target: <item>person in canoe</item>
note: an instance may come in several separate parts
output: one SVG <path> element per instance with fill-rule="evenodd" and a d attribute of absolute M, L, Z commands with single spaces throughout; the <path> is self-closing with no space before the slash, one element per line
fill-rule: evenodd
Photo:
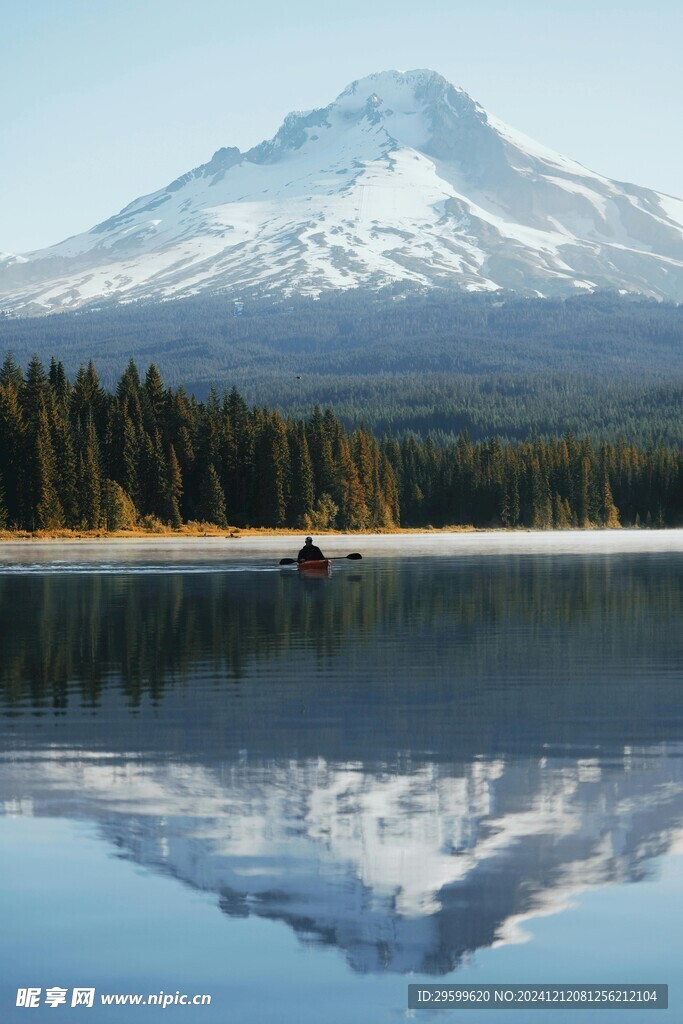
<path fill-rule="evenodd" d="M 300 551 L 297 557 L 298 563 L 310 561 L 324 561 L 325 557 L 320 548 L 314 545 L 311 537 L 310 536 L 305 539 L 305 545 Z"/>

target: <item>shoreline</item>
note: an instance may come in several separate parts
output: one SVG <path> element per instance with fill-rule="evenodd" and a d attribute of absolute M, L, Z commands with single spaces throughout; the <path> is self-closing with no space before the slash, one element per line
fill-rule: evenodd
<path fill-rule="evenodd" d="M 575 555 L 683 553 L 683 528 L 666 530 L 622 529 L 552 530 L 548 531 L 479 529 L 406 531 L 392 533 L 316 534 L 315 539 L 328 557 L 341 557 L 358 550 L 366 560 L 396 557 L 458 557 L 547 555 Z M 219 562 L 238 562 L 295 557 L 305 536 L 302 531 L 265 531 L 242 532 L 237 538 L 221 531 L 211 535 L 155 534 L 55 538 L 5 539 L 0 545 L 0 571 L 7 572 L 15 565 L 35 563 L 71 564 L 86 563 L 154 563 L 169 559 L 179 564 L 199 560 L 213 564 Z"/>
<path fill-rule="evenodd" d="M 173 541 L 181 543 L 199 540 L 236 540 L 260 538 L 299 537 L 303 538 L 312 532 L 301 529 L 285 528 L 230 528 L 224 529 L 208 526 L 206 531 L 192 530 L 173 530 L 155 531 L 133 530 L 107 532 L 102 530 L 84 531 L 59 530 L 51 531 L 0 531 L 0 547 L 5 544 L 57 543 L 85 543 L 149 541 Z M 342 532 L 328 531 L 314 533 L 317 538 L 418 535 L 434 535 L 472 533 L 540 532 L 523 529 L 507 531 L 503 528 L 490 528 L 467 526 L 451 526 L 447 527 L 397 528 L 385 531 L 361 532 Z"/>

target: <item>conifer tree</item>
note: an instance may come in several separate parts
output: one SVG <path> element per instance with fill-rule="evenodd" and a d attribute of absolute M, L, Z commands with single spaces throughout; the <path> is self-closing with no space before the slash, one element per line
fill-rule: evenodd
<path fill-rule="evenodd" d="M 133 502 L 138 510 L 141 506 L 140 471 L 141 449 L 139 435 L 128 410 L 128 399 L 124 398 L 122 405 L 117 402 L 113 435 L 114 450 L 110 462 L 113 475 Z"/>
<path fill-rule="evenodd" d="M 0 385 L 6 386 L 12 386 L 18 393 L 24 388 L 24 378 L 20 367 L 17 365 L 11 352 L 6 355 L 0 370 Z"/>
<path fill-rule="evenodd" d="M 538 456 L 534 454 L 531 459 L 529 467 L 532 510 L 532 528 L 547 529 L 552 526 L 552 501 L 546 467 L 541 462 Z"/>
<path fill-rule="evenodd" d="M 245 525 L 253 515 L 252 502 L 252 482 L 254 474 L 254 451 L 255 429 L 246 404 L 234 386 L 223 402 L 224 434 L 223 465 L 226 497 L 233 522 L 239 525 Z"/>
<path fill-rule="evenodd" d="M 275 412 L 266 416 L 257 446 L 258 458 L 257 468 L 258 478 L 258 503 L 257 514 L 261 524 L 279 527 L 287 525 L 287 520 L 290 492 L 290 469 L 291 463 L 286 426 L 279 413 Z"/>
<path fill-rule="evenodd" d="M 420 486 L 419 459 L 419 448 L 417 440 L 414 436 L 405 436 L 401 442 L 402 486 L 400 494 L 400 501 L 405 520 L 415 525 L 422 525 L 422 519 L 424 495 Z"/>
<path fill-rule="evenodd" d="M 155 430 L 153 437 L 143 430 L 141 450 L 142 473 L 140 490 L 141 494 L 141 509 L 143 513 L 160 517 L 164 517 L 168 509 L 168 472 L 159 431 Z"/>
<path fill-rule="evenodd" d="M 183 487 L 184 498 L 180 509 L 190 517 L 196 514 L 199 490 L 201 485 L 200 470 L 196 462 L 196 452 L 198 432 L 197 416 L 195 405 L 181 385 L 175 392 L 170 394 L 167 414 L 168 424 L 168 438 L 173 447 L 179 466 Z"/>
<path fill-rule="evenodd" d="M 130 421 L 133 433 L 140 445 L 144 427 L 142 407 L 142 390 L 139 375 L 135 362 L 132 358 L 120 379 L 116 390 L 117 408 L 122 416 L 126 416 Z"/>
<path fill-rule="evenodd" d="M 513 449 L 508 449 L 504 459 L 504 474 L 500 516 L 503 526 L 510 528 L 518 526 L 520 522 L 521 509 L 520 504 L 519 475 L 516 456 Z"/>
<path fill-rule="evenodd" d="M 381 448 L 383 453 L 386 457 L 393 471 L 397 486 L 399 490 L 399 495 L 403 483 L 402 478 L 403 469 L 401 451 L 398 441 L 394 438 L 389 437 L 385 437 L 382 442 Z"/>
<path fill-rule="evenodd" d="M 199 510 L 202 521 L 214 524 L 224 529 L 228 526 L 225 498 L 220 482 L 219 476 L 213 464 L 209 464 L 206 469 L 202 487 L 200 506 Z"/>
<path fill-rule="evenodd" d="M 464 429 L 458 438 L 456 444 L 457 474 L 457 495 L 456 522 L 463 524 L 471 523 L 475 520 L 472 511 L 472 499 L 474 488 L 475 475 L 474 458 L 474 448 L 468 431 Z"/>
<path fill-rule="evenodd" d="M 355 463 L 352 456 L 348 439 L 342 434 L 337 440 L 337 456 L 338 474 L 337 493 L 335 501 L 339 508 L 338 518 L 342 529 L 359 530 L 367 529 L 369 522 L 369 513 Z"/>
<path fill-rule="evenodd" d="M 77 527 L 79 518 L 78 475 L 77 455 L 74 449 L 73 436 L 68 417 L 68 407 L 64 406 L 60 409 L 55 410 L 53 405 L 53 444 L 56 468 L 56 483 L 57 491 L 64 513 L 65 524 L 70 527 Z"/>
<path fill-rule="evenodd" d="M 602 479 L 600 497 L 600 520 L 602 525 L 608 528 L 616 528 L 620 527 L 619 512 L 614 502 L 609 477 L 609 468 L 610 458 L 607 446 L 603 444 L 600 451 L 600 467 Z"/>
<path fill-rule="evenodd" d="M 376 482 L 375 469 L 370 439 L 363 429 L 359 428 L 354 433 L 352 440 L 352 452 L 365 505 L 371 514 L 375 510 Z"/>
<path fill-rule="evenodd" d="M 311 513 L 304 521 L 303 525 L 306 530 L 324 531 L 334 527 L 338 511 L 338 507 L 334 502 L 329 494 L 324 493 L 317 500 Z"/>
<path fill-rule="evenodd" d="M 48 380 L 42 365 L 38 357 L 34 356 L 30 361 L 27 369 L 26 380 L 21 393 L 22 402 L 29 430 L 31 444 L 33 444 L 38 430 L 41 413 L 46 411 L 46 404 L 48 400 Z"/>
<path fill-rule="evenodd" d="M 104 487 L 104 511 L 105 527 L 109 531 L 132 529 L 137 525 L 137 512 L 130 498 L 117 482 L 112 480 L 106 480 Z"/>
<path fill-rule="evenodd" d="M 220 461 L 221 446 L 222 420 L 217 390 L 212 386 L 209 392 L 200 426 L 201 433 L 199 442 L 200 450 L 200 457 L 207 460 L 215 465 Z"/>
<path fill-rule="evenodd" d="M 52 529 L 62 527 L 64 520 L 64 514 L 58 495 L 56 485 L 56 466 L 44 395 L 40 395 L 37 427 L 34 438 L 32 495 L 33 501 L 33 521 L 36 529 Z"/>
<path fill-rule="evenodd" d="M 169 445 L 167 460 L 166 517 L 174 529 L 178 529 L 182 524 L 182 518 L 180 508 L 180 504 L 183 491 L 181 470 L 175 452 L 173 445 Z"/>
<path fill-rule="evenodd" d="M 556 490 L 553 494 L 553 514 L 552 525 L 558 529 L 569 529 L 572 525 L 572 517 L 567 498 L 564 500 Z"/>
<path fill-rule="evenodd" d="M 58 408 L 64 408 L 69 398 L 69 387 L 62 361 L 56 361 L 53 355 L 50 363 L 50 367 L 48 375 L 49 384 L 53 391 L 54 397 Z"/>
<path fill-rule="evenodd" d="M 332 495 L 336 486 L 336 471 L 333 450 L 333 446 L 337 434 L 336 425 L 332 420 L 329 410 L 323 415 L 320 408 L 316 405 L 307 427 L 307 439 L 314 476 L 314 490 L 316 494 L 326 493 Z"/>
<path fill-rule="evenodd" d="M 504 497 L 505 479 L 502 448 L 498 437 L 491 439 L 487 446 L 484 476 L 487 494 L 484 514 L 487 521 L 494 522 L 499 516 Z"/>
<path fill-rule="evenodd" d="M 122 400 L 125 398 L 132 399 L 136 398 L 140 401 L 141 386 L 139 374 L 136 364 L 132 356 L 127 366 L 120 379 L 116 393 L 118 398 Z"/>
<path fill-rule="evenodd" d="M 92 422 L 98 435 L 104 436 L 106 426 L 105 421 L 106 403 L 105 396 L 92 360 L 85 367 L 81 366 L 76 375 L 70 397 L 70 412 L 72 421 L 78 433 L 85 434 L 87 423 Z"/>
<path fill-rule="evenodd" d="M 158 429 L 163 436 L 165 426 L 165 421 L 167 405 L 167 397 L 161 376 L 156 366 L 153 362 L 149 367 L 145 378 L 144 391 L 148 413 L 147 429 L 151 436 Z"/>
<path fill-rule="evenodd" d="M 434 517 L 435 507 L 435 500 L 434 487 L 439 475 L 439 468 L 440 458 L 434 440 L 431 435 L 427 435 L 423 445 L 421 464 L 421 485 L 424 495 L 424 514 L 430 524 Z"/>
<path fill-rule="evenodd" d="M 383 526 L 388 527 L 392 525 L 392 517 L 385 503 L 380 477 L 380 452 L 379 445 L 376 439 L 370 436 L 369 444 L 372 463 L 371 480 L 371 502 L 369 506 L 371 525 L 378 527 Z"/>
<path fill-rule="evenodd" d="M 85 529 L 94 530 L 99 528 L 101 524 L 102 509 L 101 480 L 99 448 L 92 418 L 87 423 L 78 461 L 78 487 L 81 525 Z"/>
<path fill-rule="evenodd" d="M 381 525 L 387 528 L 400 525 L 400 505 L 398 484 L 394 470 L 388 456 L 383 452 L 381 456 L 380 467 L 380 485 L 383 507 L 383 515 Z"/>
<path fill-rule="evenodd" d="M 591 525 L 593 508 L 592 495 L 592 480 L 591 463 L 587 453 L 580 456 L 578 465 L 579 475 L 576 503 L 576 510 L 577 520 L 579 527 L 585 528 Z"/>
<path fill-rule="evenodd" d="M 307 528 L 314 508 L 314 486 L 313 471 L 306 436 L 303 425 L 291 424 L 288 428 L 288 441 L 291 458 L 291 498 L 290 513 L 292 525 L 299 527 Z"/>

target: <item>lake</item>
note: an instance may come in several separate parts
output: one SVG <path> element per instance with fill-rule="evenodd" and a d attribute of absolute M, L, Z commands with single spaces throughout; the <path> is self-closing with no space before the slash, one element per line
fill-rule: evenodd
<path fill-rule="evenodd" d="M 324 552 L 362 550 L 363 561 L 338 561 L 330 577 L 309 579 L 277 562 L 300 546 L 298 539 L 4 546 L 0 550 L 0 897 L 0 1020 L 24 1021 L 26 1006 L 15 1006 L 18 988 L 41 988 L 35 1015 L 67 1019 L 74 987 L 96 989 L 87 1020 L 155 1020 L 378 1024 L 423 1016 L 407 1009 L 408 983 L 669 983 L 669 1009 L 653 1015 L 660 1022 L 680 1020 L 683 862 L 683 537 L 680 532 L 513 534 L 325 539 Z M 211 1005 L 127 1008 L 101 1005 L 102 994 L 211 995 Z M 540 1009 L 523 1016 L 539 1023 L 650 1019 L 653 1014 Z M 445 1011 L 426 1018 L 479 1021 L 481 1011 Z M 67 1007 L 44 1004 L 46 989 L 66 989 Z M 521 1019 L 515 1012 L 484 1015 L 483 1020 Z"/>

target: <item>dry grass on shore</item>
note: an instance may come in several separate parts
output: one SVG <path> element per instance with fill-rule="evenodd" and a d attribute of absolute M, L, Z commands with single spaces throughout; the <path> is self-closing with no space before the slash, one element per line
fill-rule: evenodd
<path fill-rule="evenodd" d="M 256 528 L 248 527 L 242 528 L 234 527 L 222 528 L 210 523 L 191 522 L 175 530 L 160 523 L 152 529 L 132 529 L 116 531 L 59 529 L 30 531 L 0 530 L 0 542 L 37 541 L 72 541 L 158 539 L 166 538 L 176 540 L 185 538 L 234 539 L 253 537 L 301 537 L 307 532 L 301 529 L 264 527 Z M 392 534 L 416 534 L 482 532 L 472 526 L 455 526 L 412 528 L 373 529 L 371 533 Z M 319 531 L 318 536 L 352 535 L 351 531 Z M 356 531 L 357 535 L 362 536 L 369 531 Z"/>

